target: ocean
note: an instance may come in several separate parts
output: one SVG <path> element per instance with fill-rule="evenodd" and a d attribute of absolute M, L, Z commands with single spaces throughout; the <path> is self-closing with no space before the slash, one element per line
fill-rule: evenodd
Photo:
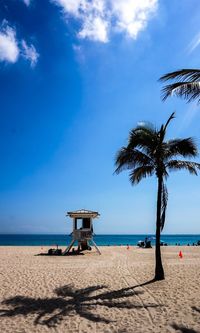
<path fill-rule="evenodd" d="M 0 246 L 54 246 L 52 245 L 67 246 L 70 242 L 71 238 L 69 235 L 47 234 L 26 234 L 28 235 L 22 234 L 0 234 Z M 114 245 L 137 245 L 138 240 L 144 240 L 145 237 L 154 237 L 154 235 L 95 235 L 94 239 L 97 245 L 101 246 Z M 161 240 L 165 242 L 169 245 L 177 245 L 175 244 L 186 245 L 195 243 L 200 239 L 200 235 L 192 235 L 186 234 L 188 235 L 161 235 Z M 151 244 L 154 245 L 154 239 Z"/>

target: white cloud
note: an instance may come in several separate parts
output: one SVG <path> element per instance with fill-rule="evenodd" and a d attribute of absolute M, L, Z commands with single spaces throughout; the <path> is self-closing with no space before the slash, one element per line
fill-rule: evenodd
<path fill-rule="evenodd" d="M 30 62 L 32 68 L 36 64 L 39 56 L 33 44 L 28 45 L 25 40 L 19 41 L 21 40 L 17 40 L 16 36 L 16 32 L 14 28 L 9 26 L 8 22 L 4 19 L 0 28 L 0 62 L 4 61 L 5 62 L 13 63 L 17 62 L 20 57 L 20 56 L 26 59 Z"/>
<path fill-rule="evenodd" d="M 81 27 L 77 35 L 81 38 L 86 38 L 98 41 L 105 42 L 109 41 L 109 35 L 112 31 L 116 33 L 118 32 L 124 33 L 131 38 L 136 39 L 141 30 L 145 29 L 150 18 L 155 14 L 159 0 L 52 0 L 50 1 L 61 7 L 64 13 L 68 16 L 78 19 L 81 23 Z"/>
<path fill-rule="evenodd" d="M 26 5 L 27 6 L 31 5 L 30 4 L 31 0 L 23 0 L 23 1 Z"/>
<path fill-rule="evenodd" d="M 36 65 L 39 55 L 36 50 L 34 46 L 31 44 L 32 45 L 28 46 L 25 40 L 22 40 L 21 46 L 22 44 L 22 50 L 21 52 L 24 58 L 30 61 L 31 66 L 34 67 Z"/>
<path fill-rule="evenodd" d="M 136 39 L 139 32 L 145 28 L 152 14 L 154 14 L 157 8 L 158 1 L 156 0 L 112 0 L 112 10 L 113 14 L 116 18 L 116 27 L 121 31 L 126 33 L 132 38 Z"/>
<path fill-rule="evenodd" d="M 18 60 L 19 54 L 20 53 L 18 45 L 16 38 L 16 33 L 14 29 L 7 25 L 7 22 L 4 21 L 2 25 L 2 28 L 0 32 L 0 61 L 5 61 L 9 62 L 14 63 Z"/>
<path fill-rule="evenodd" d="M 76 16 L 79 16 L 79 9 L 80 11 L 82 7 L 82 3 L 86 1 L 78 0 L 52 0 L 52 2 L 56 3 L 56 4 L 61 6 L 65 12 L 72 14 Z"/>
<path fill-rule="evenodd" d="M 103 42 L 107 42 L 108 40 L 108 33 L 107 35 L 108 24 L 106 21 L 99 17 L 93 17 L 91 14 L 84 23 L 83 26 L 82 30 L 79 32 L 78 36 L 82 38 L 89 38 L 89 39 Z"/>

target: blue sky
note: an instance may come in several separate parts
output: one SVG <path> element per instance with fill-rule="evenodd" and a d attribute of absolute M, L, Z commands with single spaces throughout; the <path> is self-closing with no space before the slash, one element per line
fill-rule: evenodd
<path fill-rule="evenodd" d="M 167 119 L 172 112 L 176 110 L 176 118 L 170 126 L 168 134 L 170 138 L 194 136 L 200 148 L 200 106 L 173 98 L 163 103 L 160 97 L 161 84 L 157 80 L 164 73 L 182 68 L 200 68 L 200 0 L 165 1 L 161 0 L 28 0 L 2 0 L 0 4 L 0 139 L 0 233 L 68 233 L 72 225 L 65 217 L 65 212 L 83 208 L 100 211 L 101 216 L 95 225 L 95 233 L 155 233 L 156 178 L 146 179 L 134 188 L 130 185 L 126 171 L 118 176 L 114 175 L 114 158 L 118 149 L 126 143 L 129 131 L 140 121 L 147 120 L 159 125 Z M 171 174 L 168 180 L 169 199 L 165 233 L 200 233 L 200 177 L 195 177 L 183 172 Z"/>

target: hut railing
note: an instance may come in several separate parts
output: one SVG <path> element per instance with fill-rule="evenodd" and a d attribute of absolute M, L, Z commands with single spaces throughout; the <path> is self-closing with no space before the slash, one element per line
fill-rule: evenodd
<path fill-rule="evenodd" d="M 91 239 L 92 237 L 92 231 L 90 229 L 86 230 L 88 229 L 85 229 L 81 230 L 75 230 L 73 231 L 73 235 L 74 239 L 79 240 Z"/>

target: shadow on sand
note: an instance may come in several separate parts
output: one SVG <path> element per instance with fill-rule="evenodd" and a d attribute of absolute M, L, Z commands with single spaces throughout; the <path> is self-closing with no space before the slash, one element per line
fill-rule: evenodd
<path fill-rule="evenodd" d="M 177 331 L 181 332 L 182 333 L 198 333 L 200 332 L 186 327 L 182 325 L 172 324 L 171 327 Z"/>
<path fill-rule="evenodd" d="M 195 310 L 195 311 L 200 313 L 200 308 L 198 308 L 195 306 L 193 306 L 192 309 Z"/>
<path fill-rule="evenodd" d="M 37 314 L 33 324 L 37 325 L 45 325 L 48 327 L 54 327 L 60 323 L 67 316 L 71 316 L 75 313 L 75 314 L 94 322 L 100 322 L 109 323 L 113 321 L 95 314 L 96 306 L 100 306 L 110 308 L 116 308 L 120 309 L 124 308 L 128 309 L 148 307 L 157 307 L 161 305 L 153 304 L 142 305 L 134 304 L 128 300 L 129 297 L 138 295 L 143 293 L 143 291 L 134 291 L 134 288 L 142 286 L 154 282 L 152 281 L 145 282 L 146 283 L 113 291 L 104 291 L 107 287 L 102 285 L 92 286 L 85 288 L 77 289 L 70 285 L 63 286 L 54 290 L 56 296 L 51 298 L 34 298 L 22 296 L 18 296 L 4 300 L 1 305 L 6 305 L 9 309 L 0 309 L 0 317 L 12 317 L 20 315 L 27 316 L 31 314 Z"/>

